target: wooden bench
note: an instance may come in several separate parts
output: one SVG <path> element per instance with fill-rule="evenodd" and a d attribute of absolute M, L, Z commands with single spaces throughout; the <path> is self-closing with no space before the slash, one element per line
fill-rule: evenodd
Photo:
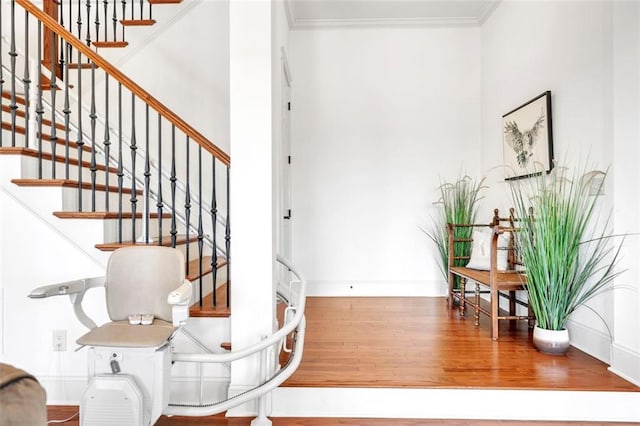
<path fill-rule="evenodd" d="M 471 306 L 474 310 L 475 325 L 478 326 L 480 312 L 491 318 L 491 338 L 496 341 L 499 337 L 498 320 L 511 320 L 511 328 L 515 328 L 515 320 L 527 320 L 529 328 L 533 328 L 535 319 L 528 304 L 515 298 L 517 290 L 526 290 L 527 280 L 524 269 L 517 252 L 515 237 L 519 231 L 513 208 L 508 218 L 499 217 L 499 210 L 495 208 L 493 220 L 488 224 L 448 224 L 449 252 L 449 284 L 448 305 L 450 309 L 454 307 L 455 300 L 459 300 L 459 313 L 465 315 L 466 305 Z M 470 244 L 473 249 L 481 246 L 480 242 L 474 243 L 473 234 L 490 240 L 487 249 L 489 253 L 488 259 L 484 258 L 486 262 L 480 269 L 470 263 L 471 258 L 478 258 L 472 252 L 470 257 L 461 253 L 463 247 Z M 509 299 L 509 311 L 507 315 L 501 315 L 499 300 L 501 296 Z M 482 293 L 490 295 L 490 309 L 481 306 L 481 297 Z M 524 305 L 527 309 L 527 315 L 516 315 L 516 304 Z M 467 291 L 466 286 L 468 280 L 475 281 L 475 291 Z M 472 232 L 463 232 L 462 228 L 469 228 Z M 455 288 L 455 281 L 459 282 L 459 288 Z M 481 292 L 481 286 L 489 288 Z M 484 232 L 473 232 L 473 230 L 484 230 Z M 498 267 L 499 259 L 502 267 Z"/>

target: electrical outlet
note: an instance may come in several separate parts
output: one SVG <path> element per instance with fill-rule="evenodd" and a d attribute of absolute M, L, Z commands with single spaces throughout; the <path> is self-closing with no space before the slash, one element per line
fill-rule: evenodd
<path fill-rule="evenodd" d="M 53 330 L 52 339 L 52 351 L 66 351 L 67 342 L 66 341 L 66 330 Z"/>

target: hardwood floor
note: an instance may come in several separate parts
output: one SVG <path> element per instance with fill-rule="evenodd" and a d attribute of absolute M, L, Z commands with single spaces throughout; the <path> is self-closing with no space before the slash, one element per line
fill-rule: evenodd
<path fill-rule="evenodd" d="M 488 320 L 482 316 L 479 328 L 474 326 L 471 311 L 466 319 L 460 318 L 456 310 L 448 310 L 444 298 L 307 298 L 307 329 L 303 360 L 298 370 L 284 385 L 302 387 L 372 387 L 435 388 L 526 389 L 585 390 L 638 392 L 640 388 L 609 372 L 605 364 L 572 347 L 566 356 L 551 356 L 537 352 L 532 346 L 530 333 L 524 321 L 514 330 L 509 330 L 508 322 L 501 325 L 499 342 L 491 341 Z M 355 425 L 378 426 L 458 425 L 465 426 L 513 425 L 539 426 L 566 425 L 630 425 L 635 423 L 466 420 L 296 418 L 272 418 L 274 426 L 304 426 Z M 181 425 L 249 426 L 251 419 L 229 418 L 219 415 L 204 418 L 162 417 L 156 424 L 160 426 Z M 49 407 L 49 419 L 64 419 L 77 411 L 77 407 Z M 77 417 L 64 424 L 71 426 L 79 424 Z"/>
<path fill-rule="evenodd" d="M 307 329 L 303 360 L 300 367 L 283 386 L 451 388 L 594 390 L 640 391 L 640 388 L 608 371 L 604 363 L 572 347 L 564 357 L 547 355 L 534 350 L 525 321 L 521 321 L 515 330 L 509 330 L 509 323 L 501 321 L 499 341 L 492 341 L 490 337 L 490 325 L 487 317 L 481 316 L 479 328 L 474 326 L 472 312 L 468 312 L 466 318 L 461 318 L 456 309 L 447 310 L 445 298 L 307 298 Z"/>

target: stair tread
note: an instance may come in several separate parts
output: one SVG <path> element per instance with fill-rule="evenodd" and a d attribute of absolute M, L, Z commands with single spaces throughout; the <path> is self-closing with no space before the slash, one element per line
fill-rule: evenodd
<path fill-rule="evenodd" d="M 64 211 L 53 212 L 54 216 L 63 219 L 118 219 L 120 215 L 118 212 L 106 211 L 86 212 Z M 132 212 L 122 212 L 122 219 L 129 219 L 133 217 Z M 150 213 L 150 218 L 154 219 L 159 217 L 157 213 Z M 141 219 L 143 214 L 140 212 L 136 212 L 136 218 Z M 163 218 L 171 218 L 171 214 L 167 213 L 163 213 Z"/>
<path fill-rule="evenodd" d="M 0 147 L 0 155 L 23 155 L 31 157 L 38 158 L 38 150 L 30 148 L 20 147 Z M 52 161 L 52 155 L 47 152 L 43 152 L 42 155 L 43 160 Z M 56 154 L 56 162 L 61 163 L 65 163 L 65 157 Z M 69 165 L 78 166 L 78 160 L 74 158 L 69 158 Z M 103 172 L 107 170 L 106 166 L 97 163 L 96 168 Z M 82 163 L 82 167 L 89 168 L 91 167 L 90 162 L 84 161 Z M 108 167 L 108 171 L 111 173 L 117 173 L 117 168 L 113 167 Z"/>
<path fill-rule="evenodd" d="M 190 317 L 230 317 L 230 307 L 226 305 L 228 284 L 224 283 L 217 288 L 216 293 L 217 302 L 221 306 L 213 307 L 213 292 L 210 293 L 203 298 L 202 305 L 204 306 L 199 306 L 199 302 L 194 304 L 190 307 Z"/>
<path fill-rule="evenodd" d="M 150 26 L 155 25 L 156 21 L 152 19 L 122 19 L 124 20 L 120 20 L 120 24 L 124 26 Z"/>
<path fill-rule="evenodd" d="M 226 350 L 231 351 L 232 347 L 231 342 L 222 342 L 220 345 L 221 348 Z"/>
<path fill-rule="evenodd" d="M 26 101 L 24 97 L 16 94 L 15 99 L 16 99 L 16 103 L 23 105 L 26 105 Z M 2 98 L 4 98 L 10 100 L 11 100 L 11 92 L 7 91 L 2 91 Z"/>
<path fill-rule="evenodd" d="M 22 110 L 17 108 L 16 112 L 16 116 L 22 118 L 26 118 L 26 113 Z M 7 112 L 5 113 L 11 114 L 11 109 L 9 105 L 2 104 L 2 111 Z M 42 122 L 43 126 L 50 127 L 52 123 L 51 120 L 45 119 L 43 118 Z M 56 122 L 56 128 L 60 130 L 65 130 L 65 128 L 64 124 Z"/>
<path fill-rule="evenodd" d="M 13 129 L 11 124 L 3 121 L 2 124 L 2 129 L 10 131 L 15 130 L 15 132 L 21 134 L 26 135 L 26 129 L 22 126 L 15 126 L 15 129 Z M 50 143 L 51 139 L 51 135 L 43 133 L 42 136 L 42 141 L 45 142 Z M 77 142 L 69 141 L 69 148 L 77 150 L 78 145 Z M 84 143 L 82 150 L 86 152 L 92 152 L 92 147 Z M 56 144 L 61 145 L 65 145 L 65 139 L 58 137 L 56 140 Z"/>
<path fill-rule="evenodd" d="M 80 181 L 69 179 L 12 179 L 11 182 L 19 186 L 36 187 L 60 187 L 77 188 Z M 102 191 L 106 192 L 107 188 L 104 184 L 96 184 L 95 187 L 96 191 Z M 108 188 L 110 193 L 118 193 L 119 189 L 118 186 L 110 185 Z M 91 183 L 83 181 L 82 184 L 82 189 L 91 189 L 92 187 Z M 122 187 L 122 194 L 131 194 L 132 192 L 131 188 Z M 144 191 L 140 190 L 136 190 L 136 195 L 142 195 Z"/>
<path fill-rule="evenodd" d="M 202 256 L 202 274 L 200 274 L 199 267 L 199 259 L 197 258 L 192 260 L 186 265 L 187 269 L 187 279 L 191 281 L 195 280 L 212 272 L 212 268 L 211 264 L 212 260 L 212 256 Z M 219 268 L 223 267 L 227 263 L 225 258 L 221 256 L 217 256 L 216 267 Z"/>
<path fill-rule="evenodd" d="M 79 69 L 77 68 L 84 69 L 90 69 L 92 68 L 92 64 L 90 63 L 84 62 L 82 63 L 69 63 L 68 65 L 69 69 Z M 95 64 L 96 68 L 98 68 L 98 66 L 99 65 Z"/>
<path fill-rule="evenodd" d="M 96 47 L 99 48 L 121 48 L 126 47 L 128 46 L 128 42 L 124 41 L 95 41 L 91 43 Z"/>
<path fill-rule="evenodd" d="M 102 251 L 113 251 L 119 248 L 124 247 L 139 245 L 147 246 L 148 245 L 152 245 L 171 246 L 171 236 L 164 235 L 161 239 L 159 243 L 156 236 L 153 242 L 147 243 L 135 241 L 124 241 L 121 243 L 115 242 L 111 243 L 97 244 L 94 246 L 98 249 Z M 176 235 L 176 245 L 186 244 L 187 242 L 197 242 L 197 236 L 190 235 L 190 237 L 188 241 L 185 235 Z"/>

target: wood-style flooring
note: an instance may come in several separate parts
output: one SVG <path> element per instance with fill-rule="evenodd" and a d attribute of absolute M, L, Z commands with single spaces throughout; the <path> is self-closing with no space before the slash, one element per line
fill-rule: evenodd
<path fill-rule="evenodd" d="M 531 334 L 523 321 L 512 331 L 507 323 L 501 324 L 499 341 L 491 341 L 488 319 L 481 316 L 480 327 L 474 326 L 472 312 L 462 319 L 456 310 L 448 310 L 444 298 L 307 298 L 307 329 L 303 360 L 298 370 L 284 385 L 300 387 L 390 387 L 429 388 L 532 389 L 619 391 L 638 392 L 640 388 L 609 372 L 606 364 L 572 347 L 565 356 L 552 356 L 537 352 L 532 346 Z M 464 420 L 294 418 L 272 418 L 274 426 L 324 426 L 337 425 L 390 426 L 455 425 L 466 426 L 513 425 L 541 426 L 562 425 L 629 425 L 633 423 Z M 241 418 L 226 419 L 222 415 L 201 418 L 161 417 L 157 426 L 179 425 L 249 426 L 251 419 Z M 64 419 L 76 412 L 78 407 L 49 407 L 49 419 Z M 74 426 L 79 423 L 76 417 L 64 425 Z"/>
<path fill-rule="evenodd" d="M 607 365 L 577 349 L 571 347 L 565 356 L 553 356 L 537 352 L 532 345 L 532 335 L 524 321 L 519 321 L 515 330 L 509 330 L 509 323 L 501 320 L 499 341 L 492 341 L 490 337 L 490 325 L 487 317 L 481 315 L 479 328 L 473 325 L 473 314 L 470 310 L 465 318 L 460 317 L 457 309 L 447 310 L 445 298 L 308 298 L 306 311 L 307 329 L 303 360 L 298 370 L 284 385 L 288 386 L 449 388 L 512 389 L 535 389 L 640 391 L 638 387 L 607 370 Z"/>

